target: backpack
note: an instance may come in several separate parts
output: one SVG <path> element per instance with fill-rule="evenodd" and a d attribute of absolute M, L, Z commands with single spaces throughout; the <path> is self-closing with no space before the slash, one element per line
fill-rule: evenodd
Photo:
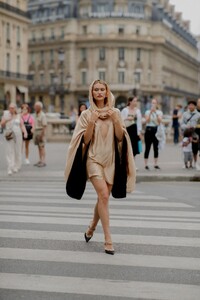
<path fill-rule="evenodd" d="M 22 119 L 24 123 L 25 129 L 26 127 L 27 134 L 27 138 L 25 138 L 23 137 L 24 140 L 31 140 L 33 137 L 33 135 L 31 131 L 32 127 L 32 126 L 29 122 L 30 117 L 30 113 L 28 118 L 27 121 L 24 121 L 23 116 Z"/>

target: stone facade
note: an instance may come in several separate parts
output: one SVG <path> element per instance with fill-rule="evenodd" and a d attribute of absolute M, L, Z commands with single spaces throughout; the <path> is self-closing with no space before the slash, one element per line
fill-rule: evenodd
<path fill-rule="evenodd" d="M 6 108 L 11 101 L 15 102 L 19 105 L 24 102 L 28 102 L 28 85 L 29 87 L 28 78 L 28 31 L 29 19 L 27 13 L 27 5 L 26 0 L 11 0 L 9 1 L 0 1 L 0 109 Z"/>
<path fill-rule="evenodd" d="M 141 101 L 141 109 L 145 109 L 153 96 L 157 97 L 164 112 L 168 113 L 177 102 L 185 105 L 189 98 L 197 98 L 200 93 L 200 89 L 198 81 L 199 71 L 197 40 L 191 34 L 189 30 L 189 22 L 182 20 L 181 14 L 176 12 L 174 6 L 170 5 L 168 0 L 159 0 L 155 1 L 149 0 L 115 0 L 106 1 L 102 0 L 60 1 L 46 0 L 45 3 L 40 1 L 29 1 L 29 11 L 32 21 L 29 39 L 29 72 L 33 78 L 30 87 L 30 101 L 42 100 L 47 110 L 68 113 L 71 106 L 83 101 L 87 101 L 89 84 L 95 79 L 100 78 L 106 80 L 110 85 L 116 99 L 116 105 L 121 109 L 125 104 L 129 95 L 137 93 Z M 58 51 L 62 52 L 61 57 Z"/>

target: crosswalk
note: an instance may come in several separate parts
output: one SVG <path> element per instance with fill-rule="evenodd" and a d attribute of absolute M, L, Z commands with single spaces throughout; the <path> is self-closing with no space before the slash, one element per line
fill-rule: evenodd
<path fill-rule="evenodd" d="M 0 300 L 17 300 L 21 299 L 30 300 L 64 300 L 89 300 L 93 299 L 110 300 L 143 299 L 156 300 L 200 300 L 200 213 L 191 205 L 174 201 L 170 201 L 164 197 L 147 194 L 138 188 L 134 194 L 129 194 L 126 199 L 110 199 L 111 230 L 116 253 L 114 256 L 105 255 L 103 245 L 103 234 L 100 224 L 96 230 L 93 238 L 89 243 L 85 243 L 83 235 L 90 221 L 96 197 L 93 187 L 88 183 L 84 196 L 80 201 L 71 199 L 66 196 L 63 182 L 58 180 L 54 182 L 42 181 L 34 181 L 26 184 L 21 180 L 0 182 Z"/>

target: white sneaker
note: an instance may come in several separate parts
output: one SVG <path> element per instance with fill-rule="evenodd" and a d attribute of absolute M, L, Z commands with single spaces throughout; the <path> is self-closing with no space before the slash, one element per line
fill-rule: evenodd
<path fill-rule="evenodd" d="M 12 176 L 12 171 L 10 169 L 8 172 L 9 177 L 11 174 Z"/>
<path fill-rule="evenodd" d="M 17 167 L 16 169 L 15 167 L 13 170 L 14 173 L 17 173 L 18 171 Z"/>
<path fill-rule="evenodd" d="M 195 165 L 197 171 L 200 171 L 200 167 L 198 163 L 196 163 L 196 167 Z"/>
<path fill-rule="evenodd" d="M 25 159 L 25 164 L 27 165 L 31 164 L 30 163 L 29 159 Z"/>

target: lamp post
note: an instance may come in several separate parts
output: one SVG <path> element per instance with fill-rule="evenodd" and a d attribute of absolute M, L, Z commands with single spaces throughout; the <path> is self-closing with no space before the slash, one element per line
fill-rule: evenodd
<path fill-rule="evenodd" d="M 57 91 L 58 94 L 60 99 L 60 114 L 61 118 L 64 116 L 65 112 L 65 104 L 64 99 L 65 93 L 69 93 L 69 91 L 71 80 L 71 76 L 68 72 L 66 77 L 65 78 L 64 71 L 64 67 L 65 53 L 63 49 L 61 47 L 58 51 L 58 57 L 60 69 L 60 77 L 59 79 L 58 75 L 54 75 L 53 81 L 54 85 L 54 91 Z"/>

